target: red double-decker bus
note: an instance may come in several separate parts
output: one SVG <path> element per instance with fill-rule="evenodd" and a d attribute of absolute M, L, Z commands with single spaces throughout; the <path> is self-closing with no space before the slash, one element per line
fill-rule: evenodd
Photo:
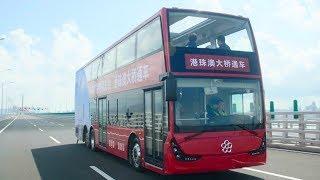
<path fill-rule="evenodd" d="M 99 149 L 128 160 L 134 169 L 138 170 L 145 168 L 163 174 L 176 174 L 217 171 L 265 164 L 266 160 L 265 116 L 262 80 L 257 48 L 249 20 L 243 17 L 217 13 L 192 10 L 164 8 L 97 56 L 83 67 L 76 74 L 75 109 L 75 133 L 78 140 L 84 141 L 87 146 L 93 150 Z"/>

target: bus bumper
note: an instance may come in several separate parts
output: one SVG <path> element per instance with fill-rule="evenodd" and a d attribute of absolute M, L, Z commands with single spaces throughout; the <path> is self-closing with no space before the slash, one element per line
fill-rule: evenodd
<path fill-rule="evenodd" d="M 266 153 L 261 154 L 257 155 L 252 155 L 248 153 L 242 153 L 244 154 L 217 156 L 204 156 L 199 159 L 195 161 L 189 162 L 185 162 L 176 160 L 174 156 L 169 156 L 166 164 L 164 170 L 164 174 L 180 174 L 201 173 L 219 171 L 223 171 L 231 169 L 235 169 L 245 167 L 264 165 L 266 162 Z"/>

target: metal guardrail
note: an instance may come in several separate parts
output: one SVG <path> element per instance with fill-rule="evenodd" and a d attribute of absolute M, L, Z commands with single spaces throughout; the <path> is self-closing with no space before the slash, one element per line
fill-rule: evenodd
<path fill-rule="evenodd" d="M 267 129 L 267 142 L 269 147 L 273 147 L 304 151 L 315 152 L 320 153 L 320 112 L 268 112 L 267 115 L 266 127 Z"/>
<path fill-rule="evenodd" d="M 31 113 L 31 114 L 46 115 L 73 115 L 76 113 L 72 112 L 57 112 L 55 113 Z"/>

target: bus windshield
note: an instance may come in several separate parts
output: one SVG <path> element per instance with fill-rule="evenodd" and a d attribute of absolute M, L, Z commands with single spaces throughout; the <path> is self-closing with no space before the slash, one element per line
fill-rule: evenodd
<path fill-rule="evenodd" d="M 177 78 L 177 100 L 175 103 L 175 127 L 178 132 L 197 132 L 206 130 L 211 131 L 236 130 L 240 127 L 253 130 L 262 127 L 262 114 L 260 85 L 258 80 L 231 79 L 187 78 Z"/>
<path fill-rule="evenodd" d="M 170 43 L 171 46 L 182 47 L 205 48 L 216 49 L 220 49 L 227 46 L 230 50 L 237 51 L 241 51 L 252 52 L 254 51 L 252 38 L 252 34 L 250 30 L 249 20 L 243 18 L 239 18 L 221 15 L 214 15 L 205 13 L 183 12 L 169 12 L 169 19 Z M 221 46 L 221 38 L 225 42 Z"/>

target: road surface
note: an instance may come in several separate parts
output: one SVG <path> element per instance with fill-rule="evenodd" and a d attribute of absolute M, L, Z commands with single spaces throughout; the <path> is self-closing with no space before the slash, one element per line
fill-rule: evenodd
<path fill-rule="evenodd" d="M 320 154 L 303 153 L 273 149 L 268 149 L 268 164 L 263 166 L 233 170 L 229 171 L 212 173 L 186 175 L 164 176 L 159 175 L 150 171 L 137 172 L 130 168 L 127 161 L 103 152 L 93 152 L 88 149 L 82 144 L 75 144 L 76 140 L 74 135 L 73 120 L 73 115 L 18 115 L 5 120 L 0 120 L 0 180 L 11 180 L 18 179 L 29 180 L 45 179 L 60 180 L 64 179 L 69 180 L 73 179 L 80 180 L 99 179 L 103 180 L 108 179 L 122 180 L 123 179 L 138 180 L 153 179 L 157 180 L 174 179 L 194 180 L 229 179 L 250 179 L 255 180 L 266 179 L 270 180 L 277 179 L 289 179 L 293 180 L 306 179 L 312 179 L 316 180 L 320 179 Z"/>

